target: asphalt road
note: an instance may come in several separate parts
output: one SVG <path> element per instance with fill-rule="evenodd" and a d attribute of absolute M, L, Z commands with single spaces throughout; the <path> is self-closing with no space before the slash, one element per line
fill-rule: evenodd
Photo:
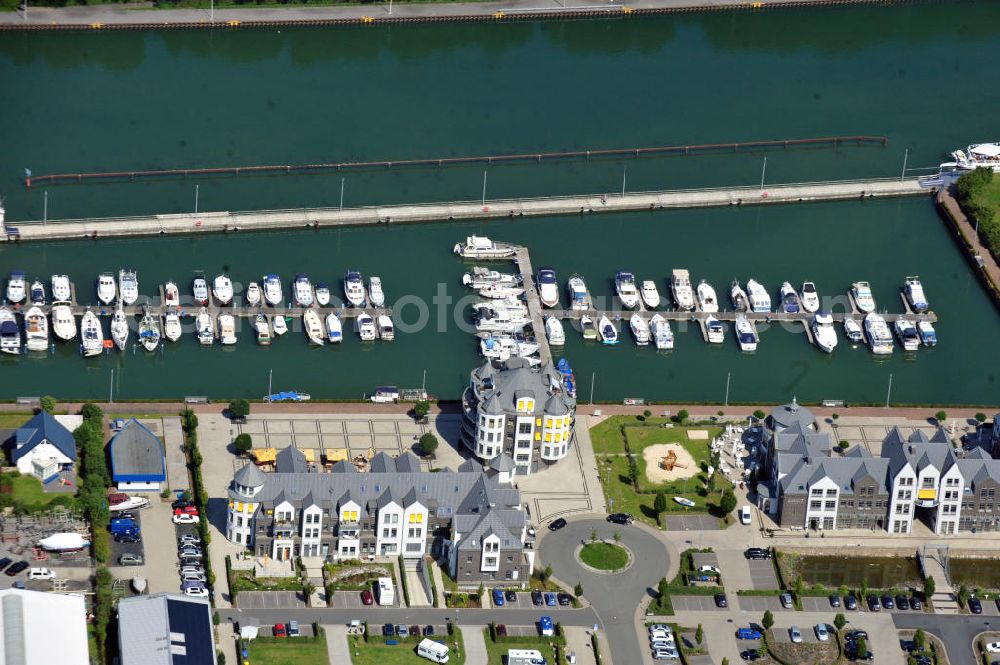
<path fill-rule="evenodd" d="M 1000 618 L 981 615 L 940 615 L 916 613 L 910 614 L 897 613 L 892 616 L 897 629 L 910 629 L 923 628 L 926 632 L 933 633 L 943 642 L 951 665 L 979 665 L 977 657 L 973 649 L 973 641 L 977 635 L 985 631 L 994 631 L 1000 629 Z"/>
<path fill-rule="evenodd" d="M 599 620 L 594 611 L 588 608 L 576 609 L 543 608 L 502 610 L 490 608 L 484 609 L 424 608 L 382 608 L 375 606 L 363 609 L 304 608 L 296 609 L 219 609 L 220 620 L 237 622 L 255 619 L 261 626 L 294 620 L 304 623 L 318 622 L 329 625 L 341 624 L 346 625 L 356 619 L 378 626 L 385 623 L 426 624 L 442 625 L 449 621 L 461 625 L 485 625 L 492 621 L 516 625 L 534 625 L 542 615 L 550 616 L 554 621 L 569 625 L 590 627 Z M 636 642 L 634 634 L 631 641 Z"/>
<path fill-rule="evenodd" d="M 572 521 L 560 531 L 546 533 L 541 540 L 540 550 L 541 566 L 552 566 L 554 576 L 567 585 L 582 584 L 585 596 L 600 619 L 598 623 L 603 627 L 611 652 L 616 663 L 636 664 L 644 661 L 634 622 L 635 609 L 644 595 L 654 595 L 657 583 L 666 573 L 669 562 L 668 550 L 658 538 L 639 525 L 622 526 L 595 519 Z M 595 529 L 599 538 L 611 540 L 616 530 L 621 536 L 621 544 L 630 549 L 633 557 L 632 565 L 625 571 L 615 574 L 603 574 L 583 567 L 575 557 L 576 547 L 589 541 Z"/>

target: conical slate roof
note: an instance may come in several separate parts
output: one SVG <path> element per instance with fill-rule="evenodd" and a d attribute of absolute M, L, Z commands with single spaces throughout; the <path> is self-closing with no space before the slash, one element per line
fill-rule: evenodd
<path fill-rule="evenodd" d="M 265 478 L 262 472 L 252 463 L 248 463 L 238 470 L 234 476 L 234 482 L 238 485 L 246 487 L 262 487 L 265 483 Z"/>

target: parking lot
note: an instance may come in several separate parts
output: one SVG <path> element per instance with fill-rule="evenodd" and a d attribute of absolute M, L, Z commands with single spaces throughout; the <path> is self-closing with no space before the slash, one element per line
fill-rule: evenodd
<path fill-rule="evenodd" d="M 797 626 L 800 632 L 803 643 L 819 643 L 820 641 L 817 636 L 813 625 L 792 624 Z M 791 642 L 791 639 L 788 627 L 779 627 L 775 626 L 772 631 L 776 642 Z M 831 635 L 834 631 L 833 626 L 826 626 Z M 834 638 L 830 637 L 827 641 Z"/>
<path fill-rule="evenodd" d="M 329 606 L 340 609 L 359 609 L 365 607 L 361 600 L 361 591 L 335 591 Z M 400 594 L 396 594 L 392 607 L 401 607 Z M 244 603 L 245 591 L 239 595 L 239 605 L 242 607 L 247 607 Z"/>
<path fill-rule="evenodd" d="M 676 514 L 668 513 L 665 518 L 667 531 L 694 531 L 717 530 L 720 528 L 718 518 L 705 514 Z"/>
<path fill-rule="evenodd" d="M 241 591 L 238 596 L 240 609 L 291 609 L 304 608 L 306 605 L 300 593 L 292 591 Z"/>
<path fill-rule="evenodd" d="M 670 597 L 675 613 L 681 612 L 704 611 L 716 610 L 725 611 L 725 608 L 718 608 L 714 600 L 714 596 L 708 595 L 703 596 L 699 595 L 671 595 Z"/>
<path fill-rule="evenodd" d="M 753 611 L 762 612 L 767 610 L 778 611 L 795 611 L 783 608 L 778 596 L 755 596 L 743 595 L 738 597 L 740 608 L 745 611 Z"/>
<path fill-rule="evenodd" d="M 145 555 L 142 539 L 140 538 L 139 542 L 122 542 L 112 536 L 111 543 L 111 561 L 117 564 L 123 554 L 130 554 L 142 557 Z M 142 519 L 142 511 L 136 510 L 127 512 L 125 516 L 130 516 L 139 526 L 141 531 L 143 526 Z M 113 519 L 121 517 L 121 514 L 113 513 L 110 515 Z"/>
<path fill-rule="evenodd" d="M 779 586 L 772 560 L 747 560 L 747 564 L 749 568 L 750 578 L 753 589 L 777 589 Z"/>

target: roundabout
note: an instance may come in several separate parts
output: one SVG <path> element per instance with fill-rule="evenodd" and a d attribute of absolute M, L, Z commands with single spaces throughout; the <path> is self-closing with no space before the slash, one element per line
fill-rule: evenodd
<path fill-rule="evenodd" d="M 633 558 L 629 549 L 619 544 L 603 541 L 594 541 L 578 547 L 575 552 L 575 556 L 583 566 L 595 572 L 607 574 L 614 574 L 622 571 L 630 566 Z"/>

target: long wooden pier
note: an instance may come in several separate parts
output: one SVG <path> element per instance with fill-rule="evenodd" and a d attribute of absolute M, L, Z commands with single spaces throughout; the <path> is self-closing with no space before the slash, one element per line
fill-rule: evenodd
<path fill-rule="evenodd" d="M 0 240 L 48 240 L 229 232 L 262 230 L 324 228 L 386 224 L 426 223 L 456 220 L 499 219 L 533 216 L 579 215 L 705 207 L 763 205 L 809 201 L 858 200 L 874 198 L 930 195 L 938 186 L 933 179 L 920 178 L 880 179 L 769 185 L 765 187 L 737 187 L 515 199 L 343 208 L 322 208 L 237 212 L 186 213 L 131 217 L 8 222 L 0 234 Z"/>

